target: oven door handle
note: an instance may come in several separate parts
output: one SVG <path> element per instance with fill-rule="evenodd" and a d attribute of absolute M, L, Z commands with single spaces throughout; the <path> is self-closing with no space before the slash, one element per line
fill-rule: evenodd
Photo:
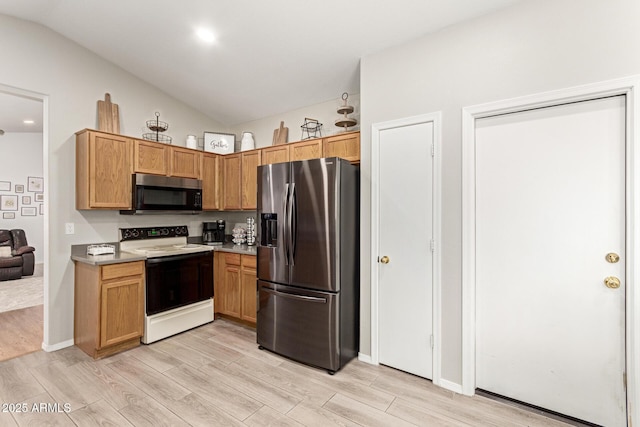
<path fill-rule="evenodd" d="M 200 251 L 196 252 L 187 254 L 176 255 L 162 256 L 150 258 L 146 259 L 147 264 L 155 264 L 163 262 L 174 261 L 179 261 L 199 257 L 211 251 Z"/>
<path fill-rule="evenodd" d="M 274 294 L 274 295 L 292 299 L 301 300 L 307 302 L 319 303 L 326 304 L 327 302 L 326 298 L 317 297 L 294 294 L 278 291 L 270 288 L 262 287 L 261 290 L 268 293 Z"/>

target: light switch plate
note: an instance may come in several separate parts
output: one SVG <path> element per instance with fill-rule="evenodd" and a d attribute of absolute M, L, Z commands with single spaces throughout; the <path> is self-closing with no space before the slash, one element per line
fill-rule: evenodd
<path fill-rule="evenodd" d="M 65 234 L 74 234 L 75 232 L 74 227 L 74 223 L 65 223 Z"/>

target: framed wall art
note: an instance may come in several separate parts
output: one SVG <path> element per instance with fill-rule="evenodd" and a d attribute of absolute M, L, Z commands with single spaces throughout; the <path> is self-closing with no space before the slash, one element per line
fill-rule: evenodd
<path fill-rule="evenodd" d="M 41 202 L 39 205 L 39 215 L 43 215 L 44 214 L 43 211 L 43 205 Z"/>
<path fill-rule="evenodd" d="M 10 191 L 11 189 L 11 182 L 9 181 L 0 181 L 0 191 Z"/>
<path fill-rule="evenodd" d="M 22 203 L 23 205 L 27 205 L 31 204 L 31 197 L 29 196 L 22 196 Z"/>
<path fill-rule="evenodd" d="M 21 210 L 21 215 L 24 216 L 36 216 L 37 214 L 37 212 L 36 207 L 22 207 Z"/>
<path fill-rule="evenodd" d="M 15 219 L 15 213 L 13 212 L 3 212 L 3 219 Z"/>
<path fill-rule="evenodd" d="M 16 195 L 0 195 L 0 210 L 5 211 L 17 211 L 18 209 L 18 196 Z"/>
<path fill-rule="evenodd" d="M 204 132 L 204 151 L 209 152 L 220 154 L 230 154 L 234 152 L 235 146 L 235 134 L 231 134 L 214 132 Z"/>
<path fill-rule="evenodd" d="M 27 191 L 32 192 L 42 192 L 44 189 L 44 185 L 43 181 L 44 181 L 42 177 L 28 177 Z"/>
<path fill-rule="evenodd" d="M 44 193 L 36 193 L 34 196 L 35 201 L 38 202 L 43 202 L 44 200 Z"/>
<path fill-rule="evenodd" d="M 24 193 L 24 185 L 20 184 L 16 184 L 14 187 L 15 194 L 16 193 Z"/>

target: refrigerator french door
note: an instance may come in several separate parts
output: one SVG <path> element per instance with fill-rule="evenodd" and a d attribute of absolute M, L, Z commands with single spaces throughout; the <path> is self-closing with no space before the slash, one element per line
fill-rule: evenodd
<path fill-rule="evenodd" d="M 358 342 L 359 266 L 359 236 L 358 213 L 359 200 L 358 169 L 347 161 L 339 158 L 326 158 L 259 166 L 258 171 L 258 294 L 257 339 L 260 346 L 295 360 L 335 372 L 357 354 Z"/>

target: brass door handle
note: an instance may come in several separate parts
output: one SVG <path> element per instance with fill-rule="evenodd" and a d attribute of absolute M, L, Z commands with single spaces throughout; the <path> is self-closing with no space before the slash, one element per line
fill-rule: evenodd
<path fill-rule="evenodd" d="M 380 263 L 384 264 L 388 264 L 390 260 L 388 256 L 382 256 L 379 261 Z"/>
<path fill-rule="evenodd" d="M 611 276 L 609 276 L 604 279 L 604 283 L 608 288 L 612 289 L 616 289 L 620 287 L 620 281 L 617 277 Z"/>

